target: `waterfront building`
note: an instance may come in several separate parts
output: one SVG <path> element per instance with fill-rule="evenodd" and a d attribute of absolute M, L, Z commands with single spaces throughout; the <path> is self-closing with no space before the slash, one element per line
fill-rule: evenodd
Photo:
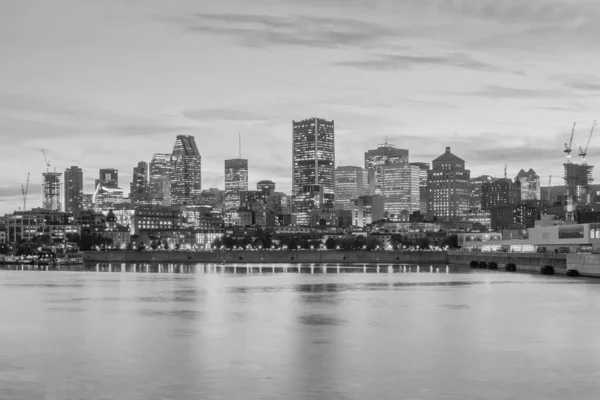
<path fill-rule="evenodd" d="M 352 215 L 353 219 L 352 226 L 364 227 L 384 218 L 384 200 L 382 196 L 378 195 L 372 196 L 361 196 L 354 200 L 353 203 Z"/>
<path fill-rule="evenodd" d="M 487 229 L 491 229 L 491 212 L 488 210 L 470 209 L 466 214 L 466 220 L 483 226 Z"/>
<path fill-rule="evenodd" d="M 195 140 L 193 136 L 178 135 L 174 147 L 171 157 L 171 172 L 170 176 L 171 186 L 171 204 L 192 204 L 199 199 L 201 191 L 201 156 L 198 150 Z"/>
<path fill-rule="evenodd" d="M 224 203 L 226 211 L 234 210 L 240 207 L 240 191 L 248 191 L 248 160 L 239 158 L 237 159 L 233 159 L 225 160 L 224 164 L 225 168 L 225 199 Z"/>
<path fill-rule="evenodd" d="M 368 178 L 367 171 L 361 167 L 351 166 L 341 166 L 335 168 L 335 184 L 334 188 L 335 198 L 334 203 L 337 209 L 352 210 L 353 206 L 353 201 L 360 196 L 368 195 Z"/>
<path fill-rule="evenodd" d="M 133 168 L 132 181 L 130 185 L 130 197 L 133 199 L 140 195 L 147 194 L 149 185 L 148 174 L 148 162 L 140 161 L 137 166 Z"/>
<path fill-rule="evenodd" d="M 411 162 L 410 165 L 417 166 L 419 169 L 419 186 L 420 208 L 420 213 L 424 215 L 428 214 L 429 210 L 429 191 L 427 186 L 428 172 L 430 168 L 430 164 L 422 162 Z"/>
<path fill-rule="evenodd" d="M 430 212 L 435 216 L 442 219 L 451 220 L 465 219 L 469 209 L 470 189 L 469 191 L 470 177 L 470 171 L 465 168 L 465 161 L 458 157 L 452 153 L 450 147 L 446 147 L 445 153 L 432 161 L 432 168 L 428 173 L 428 185 L 430 192 Z"/>
<path fill-rule="evenodd" d="M 503 178 L 488 182 L 483 183 L 481 187 L 481 210 L 490 210 L 495 207 L 506 205 L 514 205 L 520 203 L 521 199 L 521 185 L 519 180 L 513 181 L 507 178 Z"/>
<path fill-rule="evenodd" d="M 77 166 L 72 166 L 64 171 L 64 211 L 72 213 L 80 211 L 84 209 L 83 188 L 83 173 L 81 168 Z"/>
<path fill-rule="evenodd" d="M 408 215 L 421 209 L 420 198 L 420 167 L 404 163 L 396 163 L 394 164 L 380 165 L 380 171 L 382 187 L 381 188 L 384 201 L 384 209 L 387 214 L 397 216 L 404 212 Z"/>
<path fill-rule="evenodd" d="M 521 197 L 521 201 L 532 201 L 541 200 L 541 191 L 540 178 L 533 169 L 529 169 L 526 173 L 522 168 L 517 175 L 516 180 L 520 181 Z"/>
<path fill-rule="evenodd" d="M 379 195 L 383 194 L 383 176 L 381 170 L 381 166 L 392 164 L 407 164 L 409 160 L 409 151 L 405 149 L 400 149 L 391 144 L 386 142 L 386 143 L 378 145 L 377 149 L 368 150 L 364 155 L 365 159 L 365 169 L 370 170 L 370 183 L 373 191 L 367 194 L 375 194 Z"/>
<path fill-rule="evenodd" d="M 321 203 L 333 203 L 334 198 L 335 151 L 334 128 L 334 122 L 318 118 L 312 118 L 300 121 L 293 121 L 293 171 L 292 184 L 294 200 L 294 211 L 302 212 L 306 204 L 306 197 L 311 195 L 305 189 L 309 187 L 318 187 L 322 199 Z M 315 205 L 317 209 L 321 205 Z"/>
<path fill-rule="evenodd" d="M 61 207 L 60 201 L 61 183 L 61 174 L 54 172 L 47 172 L 42 174 L 43 176 L 43 208 L 50 211 L 60 211 Z"/>
<path fill-rule="evenodd" d="M 275 193 L 276 185 L 273 181 L 267 180 L 262 180 L 257 183 L 257 190 L 265 192 L 268 195 Z"/>
<path fill-rule="evenodd" d="M 73 219 L 72 215 L 59 211 L 40 208 L 23 211 L 17 211 L 10 215 L 6 215 L 4 218 L 7 234 L 7 242 L 14 243 L 20 240 L 31 240 L 37 236 L 48 235 L 51 240 L 60 241 L 64 241 L 69 234 L 81 234 L 80 227 Z"/>
<path fill-rule="evenodd" d="M 470 189 L 469 210 L 482 210 L 482 195 L 481 190 L 484 183 L 491 183 L 498 179 L 496 179 L 489 175 L 481 175 L 481 176 L 470 179 Z"/>

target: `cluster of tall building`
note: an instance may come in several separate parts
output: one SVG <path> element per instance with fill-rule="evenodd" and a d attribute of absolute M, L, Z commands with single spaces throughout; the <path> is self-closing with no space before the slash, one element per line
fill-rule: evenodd
<path fill-rule="evenodd" d="M 408 149 L 401 149 L 387 141 L 364 153 L 364 165 L 336 166 L 335 123 L 321 118 L 292 121 L 292 170 L 291 195 L 275 191 L 275 183 L 269 180 L 260 181 L 255 191 L 249 188 L 249 161 L 241 157 L 224 160 L 224 189 L 202 190 L 202 157 L 193 136 L 178 135 L 171 153 L 154 153 L 149 162 L 141 161 L 134 167 L 127 199 L 119 185 L 119 171 L 111 168 L 100 169 L 93 194 L 83 194 L 83 170 L 75 165 L 64 171 L 64 211 L 73 212 L 91 208 L 106 212 L 120 203 L 168 206 L 200 205 L 213 207 L 229 224 L 257 224 L 335 225 L 340 227 L 344 224 L 363 226 L 383 218 L 403 220 L 428 218 L 442 220 L 470 220 L 494 225 L 507 224 L 507 220 L 493 215 L 507 214 L 506 207 L 512 207 L 513 221 L 518 222 L 524 206 L 536 208 L 537 214 L 542 205 L 540 178 L 532 169 L 520 171 L 513 180 L 506 177 L 498 179 L 488 175 L 472 178 L 464 160 L 452 153 L 449 147 L 430 163 L 411 161 Z M 565 167 L 566 198 L 575 204 L 590 203 L 591 166 L 567 163 Z M 61 174 L 45 172 L 43 209 L 51 210 L 62 209 L 60 200 Z"/>

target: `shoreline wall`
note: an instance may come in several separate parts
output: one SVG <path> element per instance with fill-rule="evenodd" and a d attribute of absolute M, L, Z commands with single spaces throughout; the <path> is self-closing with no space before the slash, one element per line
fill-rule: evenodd
<path fill-rule="evenodd" d="M 198 252 L 176 251 L 125 251 L 103 252 L 84 252 L 84 262 L 165 262 L 196 263 L 280 263 L 284 264 L 307 263 L 338 263 L 342 264 L 357 263 L 371 264 L 382 263 L 401 263 L 423 265 L 448 264 L 447 253 L 430 251 L 418 252 L 366 251 L 289 251 L 269 251 L 265 250 L 251 251 L 235 250 L 237 251 L 218 251 Z"/>

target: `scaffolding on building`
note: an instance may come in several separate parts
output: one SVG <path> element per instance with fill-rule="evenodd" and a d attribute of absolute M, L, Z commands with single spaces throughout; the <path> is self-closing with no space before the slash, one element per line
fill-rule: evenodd
<path fill-rule="evenodd" d="M 566 187 L 566 192 L 567 202 L 571 201 L 575 205 L 590 204 L 590 185 L 593 181 L 592 173 L 593 171 L 593 166 L 584 164 L 566 163 L 564 165 L 564 179 Z"/>

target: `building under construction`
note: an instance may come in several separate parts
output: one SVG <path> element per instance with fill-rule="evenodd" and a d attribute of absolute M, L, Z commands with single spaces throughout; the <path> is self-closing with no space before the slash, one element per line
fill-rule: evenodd
<path fill-rule="evenodd" d="M 47 172 L 43 174 L 43 209 L 53 211 L 60 211 L 61 173 L 53 172 Z"/>
<path fill-rule="evenodd" d="M 593 166 L 585 164 L 565 163 L 564 166 L 564 177 L 566 188 L 566 199 L 571 201 L 573 205 L 582 205 L 590 203 L 590 185 L 593 181 L 592 173 L 593 169 Z"/>

